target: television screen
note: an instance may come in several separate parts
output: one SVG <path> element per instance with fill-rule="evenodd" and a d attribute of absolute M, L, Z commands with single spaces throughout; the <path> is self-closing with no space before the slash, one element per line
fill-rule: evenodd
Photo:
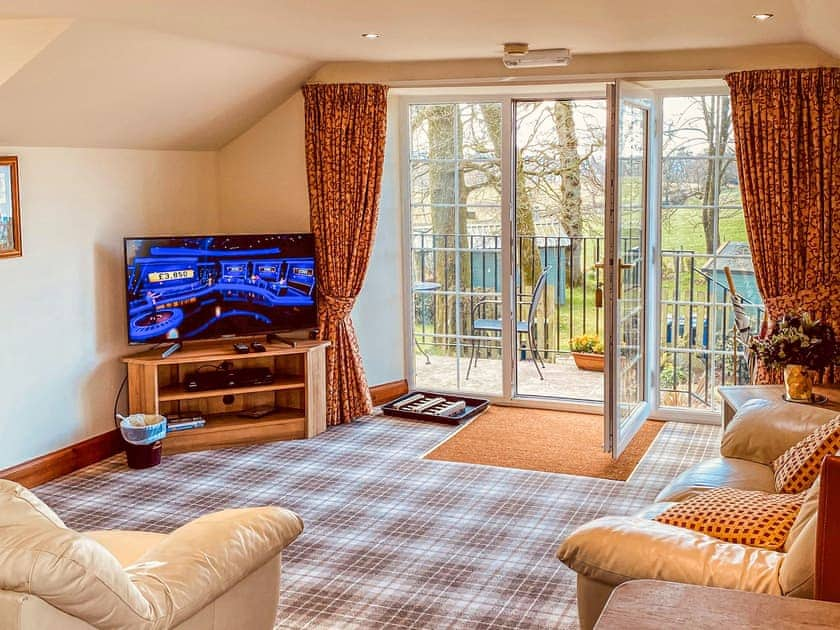
<path fill-rule="evenodd" d="M 170 340 L 193 340 L 297 330 L 316 327 L 314 244 L 312 234 L 284 234 L 280 235 L 256 235 L 136 238 L 125 238 L 128 335 L 130 343 L 155 343 Z"/>

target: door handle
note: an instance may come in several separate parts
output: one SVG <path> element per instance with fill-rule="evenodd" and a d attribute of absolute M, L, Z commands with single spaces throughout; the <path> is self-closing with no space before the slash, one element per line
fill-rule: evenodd
<path fill-rule="evenodd" d="M 619 270 L 617 288 L 618 299 L 621 299 L 623 294 L 622 289 L 623 270 L 633 269 L 634 265 L 633 264 L 625 263 L 619 257 Z M 604 263 L 605 262 L 601 261 L 594 264 L 594 268 L 599 270 L 604 268 Z"/>

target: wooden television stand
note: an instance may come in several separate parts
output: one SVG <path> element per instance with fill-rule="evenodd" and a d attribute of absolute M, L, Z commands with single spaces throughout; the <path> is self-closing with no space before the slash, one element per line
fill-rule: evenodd
<path fill-rule="evenodd" d="M 143 352 L 122 358 L 128 369 L 129 413 L 200 415 L 207 421 L 204 427 L 170 433 L 163 441 L 164 454 L 270 441 L 311 438 L 326 430 L 326 384 L 325 351 L 330 342 L 302 341 L 295 346 L 266 344 L 266 352 L 237 354 L 232 346 L 234 340 L 190 343 L 167 358 L 162 358 L 160 350 Z M 217 366 L 226 360 L 235 368 L 266 367 L 274 373 L 274 382 L 266 385 L 187 392 L 183 386 L 186 375 L 204 366 Z M 257 419 L 246 418 L 237 415 L 244 410 L 263 405 L 273 405 L 276 411 Z M 254 339 L 235 339 L 249 343 Z"/>

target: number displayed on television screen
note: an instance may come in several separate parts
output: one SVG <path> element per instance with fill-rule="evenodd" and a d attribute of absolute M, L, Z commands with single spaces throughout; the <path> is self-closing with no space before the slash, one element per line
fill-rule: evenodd
<path fill-rule="evenodd" d="M 185 270 L 178 270 L 155 272 L 148 273 L 148 278 L 149 282 L 165 282 L 175 280 L 191 279 L 194 278 L 194 270 L 190 269 Z"/>

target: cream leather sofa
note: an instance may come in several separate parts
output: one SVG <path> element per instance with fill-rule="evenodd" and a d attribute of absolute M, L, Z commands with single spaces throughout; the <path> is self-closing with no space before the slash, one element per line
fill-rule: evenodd
<path fill-rule="evenodd" d="M 720 456 L 700 463 L 682 473 L 660 492 L 655 503 L 635 516 L 617 516 L 600 518 L 579 528 L 562 543 L 557 553 L 558 558 L 577 573 L 577 597 L 581 629 L 592 628 L 613 589 L 623 582 L 635 579 L 654 579 L 800 597 L 812 597 L 818 483 L 809 492 L 783 550 L 778 552 L 724 542 L 697 532 L 660 523 L 652 519 L 671 505 L 711 488 L 726 487 L 775 492 L 773 473 L 769 465 L 782 453 L 816 428 L 835 417 L 838 413 L 815 407 L 801 406 L 774 400 L 753 400 L 743 405 L 723 434 Z"/>
<path fill-rule="evenodd" d="M 267 629 L 273 627 L 279 593 L 281 551 L 302 532 L 302 521 L 294 512 L 274 507 L 228 510 L 201 517 L 166 535 L 152 533 L 112 531 L 81 534 L 67 528 L 57 516 L 31 492 L 12 482 L 0 479 L 0 627 L 4 630 L 120 630 Z"/>

